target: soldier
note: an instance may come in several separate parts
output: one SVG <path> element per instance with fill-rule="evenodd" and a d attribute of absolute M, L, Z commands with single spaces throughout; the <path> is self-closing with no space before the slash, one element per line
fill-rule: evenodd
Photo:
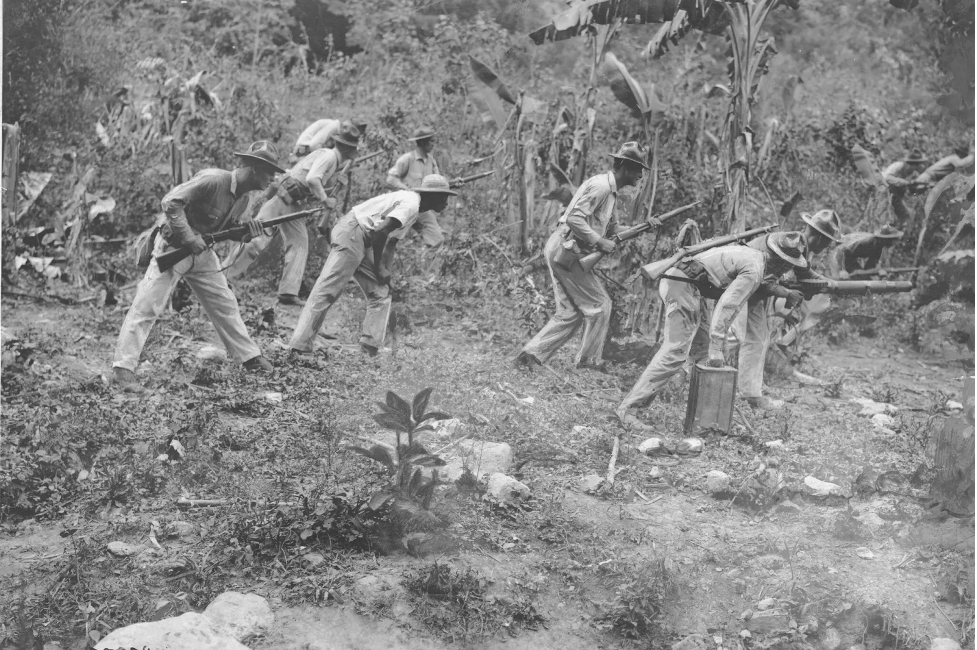
<path fill-rule="evenodd" d="M 188 283 L 217 331 L 231 359 L 243 364 L 245 370 L 266 372 L 273 368 L 249 336 L 239 311 L 237 300 L 229 288 L 215 252 L 208 247 L 201 235 L 221 230 L 240 217 L 248 206 L 248 191 L 265 189 L 276 172 L 284 172 L 277 164 L 278 153 L 273 145 L 263 140 L 251 145 L 247 152 L 235 152 L 241 163 L 232 171 L 205 168 L 188 181 L 172 189 L 161 201 L 165 221 L 154 244 L 154 256 L 173 248 L 190 246 L 194 254 L 162 273 L 155 260 L 151 261 L 122 326 L 113 362 L 112 383 L 134 390 L 141 390 L 134 375 L 143 348 L 153 325 L 165 307 L 172 288 L 181 277 Z M 261 234 L 260 224 L 250 220 L 251 229 L 245 240 Z"/>
<path fill-rule="evenodd" d="M 416 149 L 402 155 L 388 171 L 386 179 L 386 186 L 392 190 L 409 190 L 418 186 L 425 177 L 433 174 L 440 175 L 439 166 L 432 153 L 437 132 L 427 125 L 416 128 L 409 140 L 414 142 Z M 414 227 L 419 231 L 426 253 L 435 253 L 443 243 L 444 236 L 436 215 L 432 212 L 425 212 L 418 217 Z M 407 229 L 396 233 L 395 237 L 401 239 L 410 233 Z"/>
<path fill-rule="evenodd" d="M 419 187 L 382 194 L 352 208 L 332 229 L 332 248 L 300 317 L 289 345 L 291 357 L 313 358 L 314 352 L 314 339 L 321 328 L 329 310 L 351 279 L 357 282 L 367 299 L 367 312 L 362 325 L 361 348 L 372 356 L 377 354 L 384 341 L 391 304 L 389 267 L 399 240 L 392 235 L 398 231 L 408 231 L 423 211 L 440 212 L 446 208 L 448 197 L 458 194 L 449 188 L 448 180 L 439 175 L 433 174 L 425 177 Z"/>
<path fill-rule="evenodd" d="M 289 164 L 293 164 L 319 148 L 332 148 L 332 136 L 339 133 L 343 125 L 339 120 L 331 119 L 321 119 L 314 122 L 299 135 L 289 160 Z M 365 132 L 367 123 L 359 119 L 353 119 L 350 123 L 359 130 L 361 137 Z"/>
<path fill-rule="evenodd" d="M 876 268 L 885 249 L 895 246 L 905 233 L 887 224 L 882 227 L 877 233 L 855 232 L 843 236 L 842 242 L 829 259 L 831 270 L 836 277 L 846 280 L 850 278 L 849 273 L 856 270 Z M 880 272 L 880 277 L 886 277 L 884 270 Z"/>
<path fill-rule="evenodd" d="M 911 212 L 905 201 L 905 194 L 912 189 L 914 185 L 913 178 L 925 169 L 927 161 L 919 150 L 913 150 L 908 156 L 891 164 L 882 173 L 883 179 L 889 189 L 890 203 L 894 214 L 899 223 L 908 223 L 911 218 Z"/>
<path fill-rule="evenodd" d="M 694 339 L 708 338 L 707 355 L 709 366 L 720 367 L 724 364 L 723 344 L 736 316 L 767 276 L 778 277 L 792 269 L 802 269 L 808 267 L 799 233 L 774 233 L 767 237 L 763 249 L 751 246 L 730 245 L 713 248 L 681 261 L 666 272 L 660 284 L 660 289 L 665 317 L 665 329 L 662 345 L 637 382 L 615 411 L 623 425 L 644 429 L 650 428 L 639 420 L 634 411 L 650 402 L 667 384 L 670 378 L 686 364 Z M 718 299 L 710 319 L 701 307 L 701 297 Z M 707 334 L 702 327 L 706 318 L 711 321 Z M 747 339 L 756 333 L 747 329 Z"/>
<path fill-rule="evenodd" d="M 740 393 L 755 410 L 777 410 L 783 406 L 783 402 L 762 395 L 763 378 L 766 355 L 770 342 L 769 315 L 774 312 L 774 304 L 777 298 L 785 298 L 787 310 L 803 309 L 803 298 L 799 292 L 793 292 L 771 283 L 769 292 L 759 291 L 748 303 L 746 318 L 746 334 L 741 340 L 738 365 Z M 826 279 L 811 268 L 810 260 L 834 243 L 840 243 L 840 219 L 835 211 L 826 209 L 813 214 L 801 213 L 801 219 L 807 224 L 801 236 L 801 250 L 805 251 L 809 265 L 804 268 L 793 268 L 793 274 L 797 280 Z M 770 235 L 763 235 L 750 242 L 749 246 L 762 251 L 767 247 Z"/>
<path fill-rule="evenodd" d="M 516 367 L 538 365 L 545 362 L 583 326 L 583 340 L 575 361 L 577 367 L 602 369 L 602 354 L 611 316 L 611 299 L 593 270 L 584 270 L 577 261 L 595 250 L 611 253 L 617 247 L 612 238 L 617 226 L 614 210 L 619 189 L 636 184 L 647 170 L 646 153 L 637 142 L 625 142 L 613 157 L 612 171 L 589 178 L 578 189 L 544 248 L 544 256 L 550 271 L 556 302 L 556 311 L 547 324 L 522 349 L 514 361 Z"/>
<path fill-rule="evenodd" d="M 262 221 L 303 209 L 303 204 L 313 199 L 318 200 L 324 208 L 333 209 L 337 204 L 337 198 L 327 196 L 326 187 L 332 186 L 344 165 L 355 158 L 360 136 L 359 129 L 347 122 L 339 132 L 330 136 L 335 148 L 320 148 L 307 155 L 287 172 L 277 185 L 269 186 L 263 198 L 266 200 L 255 219 Z M 275 236 L 282 238 L 284 249 L 284 265 L 278 289 L 278 303 L 289 305 L 305 305 L 299 294 L 309 250 L 308 230 L 304 218 L 277 225 Z M 273 241 L 273 236 L 263 235 L 231 252 L 226 263 L 228 279 L 233 280 L 244 276 L 259 256 Z"/>

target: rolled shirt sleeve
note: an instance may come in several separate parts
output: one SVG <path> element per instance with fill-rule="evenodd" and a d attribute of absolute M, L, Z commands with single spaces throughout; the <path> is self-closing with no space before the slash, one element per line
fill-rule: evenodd
<path fill-rule="evenodd" d="M 579 189 L 563 219 L 575 236 L 593 246 L 603 237 L 591 227 L 588 218 L 596 212 L 600 201 L 600 197 L 596 187 L 589 183 Z"/>
<path fill-rule="evenodd" d="M 188 244 L 194 239 L 197 233 L 190 226 L 186 212 L 187 206 L 194 201 L 206 201 L 213 192 L 206 178 L 194 178 L 174 188 L 164 196 L 160 203 L 169 225 L 171 234 L 170 239 L 171 244 L 180 246 Z"/>
<path fill-rule="evenodd" d="M 406 153 L 399 157 L 392 167 L 388 170 L 388 174 L 402 180 L 407 176 L 410 166 L 412 155 L 412 153 Z"/>
<path fill-rule="evenodd" d="M 337 171 L 339 167 L 339 162 L 336 154 L 334 150 L 326 150 L 325 154 L 317 158 L 309 170 L 304 181 L 308 184 L 314 180 L 318 181 L 324 188 L 327 183 Z"/>

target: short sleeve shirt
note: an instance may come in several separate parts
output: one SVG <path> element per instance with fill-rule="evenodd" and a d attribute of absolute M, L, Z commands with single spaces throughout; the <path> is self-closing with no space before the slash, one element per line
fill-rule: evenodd
<path fill-rule="evenodd" d="M 391 233 L 391 237 L 399 233 L 408 231 L 414 224 L 419 214 L 420 196 L 417 192 L 406 190 L 400 190 L 380 195 L 353 207 L 351 211 L 363 228 L 369 231 L 374 231 L 385 218 L 389 217 L 397 221 L 400 225 L 397 231 Z"/>
<path fill-rule="evenodd" d="M 416 148 L 414 151 L 402 155 L 388 171 L 388 174 L 400 179 L 405 184 L 411 188 L 419 187 L 424 177 L 431 174 L 440 174 L 438 164 L 431 154 L 426 155 Z"/>
<path fill-rule="evenodd" d="M 319 149 L 307 155 L 288 171 L 288 175 L 296 180 L 306 184 L 315 177 L 325 187 L 334 174 L 338 171 L 342 163 L 339 152 L 334 149 Z"/>

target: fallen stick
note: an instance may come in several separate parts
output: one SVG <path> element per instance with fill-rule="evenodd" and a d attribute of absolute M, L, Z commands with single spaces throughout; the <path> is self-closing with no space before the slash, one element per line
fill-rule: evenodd
<path fill-rule="evenodd" d="M 616 433 L 614 441 L 612 452 L 608 468 L 607 476 L 605 482 L 609 485 L 613 485 L 616 469 L 616 464 L 619 452 L 620 440 L 620 436 Z"/>
<path fill-rule="evenodd" d="M 221 507 L 231 505 L 237 501 L 222 499 L 215 500 L 199 499 L 188 499 L 184 497 L 180 497 L 176 502 L 177 508 L 210 507 Z M 243 502 L 248 505 L 264 507 L 272 505 L 279 507 L 292 507 L 298 505 L 296 502 L 272 502 L 265 500 L 250 500 Z"/>
<path fill-rule="evenodd" d="M 746 418 L 741 411 L 738 406 L 734 406 L 735 411 L 748 431 L 754 436 L 756 436 L 756 432 L 755 430 Z"/>

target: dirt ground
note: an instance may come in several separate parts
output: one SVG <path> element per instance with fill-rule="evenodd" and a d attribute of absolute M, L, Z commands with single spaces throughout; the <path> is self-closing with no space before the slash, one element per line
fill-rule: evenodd
<path fill-rule="evenodd" d="M 973 647 L 974 519 L 949 515 L 928 499 L 927 441 L 952 413 L 946 400 L 961 400 L 965 372 L 960 364 L 883 336 L 809 340 L 801 369 L 827 383 L 820 387 L 772 377 L 770 393 L 788 403 L 780 413 L 755 413 L 742 403 L 731 435 L 709 434 L 702 454 L 646 456 L 636 450 L 643 437 L 620 431 L 609 416 L 642 367 L 614 365 L 609 373 L 569 370 L 569 351 L 551 364 L 554 371 L 520 372 L 508 367 L 520 335 L 480 323 L 461 306 L 432 303 L 401 309 L 390 349 L 373 359 L 360 355 L 353 335 L 363 302 L 347 297 L 340 304 L 340 339 L 326 342 L 331 357 L 319 367 L 291 366 L 274 342 L 290 332 L 299 309 L 277 306 L 276 319 L 255 336 L 278 368 L 271 378 L 250 378 L 229 364 L 201 361 L 197 352 L 217 339 L 198 307 L 162 318 L 150 340 L 139 376 L 149 389 L 147 395 L 115 394 L 101 384 L 124 313 L 120 307 L 74 306 L 3 299 L 5 349 L 3 426 L 7 444 L 60 432 L 96 441 L 78 454 L 69 479 L 57 478 L 29 520 L 10 511 L 0 534 L 0 607 L 7 636 L 20 622 L 64 647 L 82 648 L 115 626 L 200 608 L 223 590 L 253 591 L 268 598 L 277 616 L 274 628 L 251 644 L 254 648 L 577 648 L 666 647 L 685 638 L 682 648 L 799 647 L 925 648 L 934 637 L 951 637 Z M 529 501 L 509 506 L 451 487 L 439 490 L 433 506 L 452 542 L 436 550 L 407 549 L 395 542 L 376 554 L 295 537 L 305 515 L 285 507 L 248 505 L 248 498 L 295 503 L 321 493 L 363 494 L 385 480 L 374 465 L 345 449 L 345 443 L 382 435 L 370 416 L 388 389 L 408 397 L 430 385 L 433 406 L 459 419 L 474 438 L 507 443 L 514 449 L 515 476 L 533 491 Z M 648 420 L 668 442 L 681 439 L 685 390 L 678 379 L 663 401 L 649 410 Z M 622 438 L 616 481 L 586 492 L 580 479 L 606 473 L 615 434 Z M 891 404 L 888 430 L 875 427 L 855 398 Z M 255 332 L 270 302 L 245 294 L 244 313 Z M 228 507 L 181 510 L 174 503 L 180 498 L 232 500 Z M 142 546 L 132 557 L 115 557 L 104 550 L 110 540 Z M 816 496 L 803 482 L 809 476 L 841 487 L 832 495 Z M 704 476 L 715 469 L 730 476 L 726 490 L 709 489 Z M 178 438 L 185 454 L 180 462 L 155 459 Z M 434 575 L 450 586 L 439 594 L 418 587 Z M 184 521 L 193 533 L 165 534 Z"/>

